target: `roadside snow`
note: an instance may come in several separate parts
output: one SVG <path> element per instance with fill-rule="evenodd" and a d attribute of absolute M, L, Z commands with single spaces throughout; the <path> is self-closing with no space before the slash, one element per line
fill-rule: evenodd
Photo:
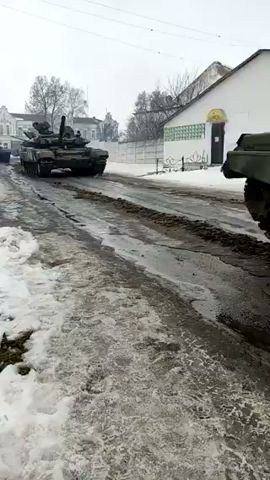
<path fill-rule="evenodd" d="M 53 358 L 47 358 L 47 349 L 50 337 L 58 332 L 64 317 L 61 306 L 54 296 L 54 292 L 58 276 L 56 272 L 44 269 L 38 258 L 38 243 L 30 233 L 14 227 L 2 227 L 0 231 L 0 340 L 4 331 L 9 339 L 29 329 L 35 331 L 28 343 L 29 350 L 25 356 L 25 361 L 34 367 L 26 377 L 18 374 L 16 366 L 8 366 L 0 374 L 0 478 L 7 480 L 51 479 L 62 480 L 61 451 L 61 429 L 69 408 L 69 400 L 61 397 L 61 393 L 54 380 L 54 371 Z"/>
<path fill-rule="evenodd" d="M 150 174 L 155 172 L 156 170 L 156 165 L 152 164 L 137 164 L 121 163 L 117 163 L 108 161 L 106 168 L 106 173 L 115 174 L 115 175 L 134 176 L 140 176 Z"/>
<path fill-rule="evenodd" d="M 144 179 L 164 183 L 164 184 L 168 183 L 172 185 L 179 186 L 179 185 L 207 189 L 213 189 L 231 192 L 237 192 L 242 193 L 244 187 L 245 179 L 233 179 L 229 180 L 224 177 L 220 170 L 220 166 L 216 167 L 210 167 L 206 170 L 199 170 L 183 172 L 182 171 L 161 173 L 161 171 L 157 176 L 154 172 L 156 171 L 156 165 L 134 164 L 128 164 L 108 162 L 106 173 L 130 176 L 143 176 Z"/>
<path fill-rule="evenodd" d="M 168 182 L 173 183 L 177 185 L 182 185 L 194 187 L 201 187 L 205 189 L 215 189 L 219 190 L 228 191 L 243 192 L 244 184 L 246 179 L 226 179 L 220 170 L 220 166 L 216 167 L 210 167 L 206 170 L 198 170 L 183 172 L 170 172 L 149 177 L 151 180 L 163 182 Z"/>

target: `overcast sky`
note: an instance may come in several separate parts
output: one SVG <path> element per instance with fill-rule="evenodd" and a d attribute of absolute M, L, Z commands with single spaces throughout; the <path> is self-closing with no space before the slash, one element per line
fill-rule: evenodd
<path fill-rule="evenodd" d="M 118 120 L 123 128 L 128 117 L 132 112 L 137 93 L 145 89 L 150 91 L 158 85 L 164 86 L 169 78 L 188 69 L 201 71 L 213 61 L 218 60 L 230 66 L 235 66 L 259 48 L 270 47 L 269 21 L 270 15 L 270 0 L 228 0 L 221 2 L 214 0 L 116 0 L 95 0 L 99 3 L 165 21 L 169 24 L 164 24 L 93 4 L 91 0 L 47 0 L 55 5 L 50 5 L 43 0 L 0 0 L 1 73 L 0 78 L 0 105 L 6 105 L 9 111 L 24 111 L 24 104 L 36 75 L 56 76 L 88 91 L 89 107 L 89 114 L 103 119 L 107 109 Z M 45 17 L 49 20 L 101 35 L 97 36 L 36 18 L 35 15 Z M 109 37 L 133 44 L 141 48 L 135 48 L 102 37 Z M 84 14 L 60 8 L 56 4 L 85 12 Z M 136 24 L 139 28 L 123 25 L 112 20 Z M 22 10 L 35 16 L 28 16 L 15 10 Z M 167 34 L 151 32 L 150 28 L 159 30 Z M 187 31 L 170 23 L 188 27 Z M 98 18 L 92 15 L 104 16 L 109 20 Z M 143 49 L 151 49 L 161 53 L 153 53 Z M 3 8 L 4 4 L 14 10 Z"/>

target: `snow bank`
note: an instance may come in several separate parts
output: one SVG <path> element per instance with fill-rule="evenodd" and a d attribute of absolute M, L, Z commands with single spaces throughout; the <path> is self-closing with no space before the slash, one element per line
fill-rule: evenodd
<path fill-rule="evenodd" d="M 163 173 L 158 175 L 151 176 L 151 180 L 163 182 L 173 183 L 177 185 L 182 185 L 194 187 L 200 187 L 206 189 L 215 189 L 219 190 L 228 191 L 243 192 L 244 184 L 246 179 L 226 179 L 220 170 L 220 166 L 216 167 L 210 167 L 206 170 L 198 170 L 182 172 L 183 171 Z"/>
<path fill-rule="evenodd" d="M 136 164 L 129 164 L 108 162 L 106 169 L 106 173 L 130 176 L 143 176 L 145 179 L 166 184 L 167 183 L 177 186 L 187 186 L 208 189 L 213 189 L 231 192 L 243 192 L 243 188 L 245 181 L 244 179 L 233 179 L 229 180 L 224 177 L 220 170 L 220 166 L 216 167 L 210 167 L 206 170 L 202 170 L 170 172 L 155 174 L 156 169 L 156 165 Z"/>
<path fill-rule="evenodd" d="M 138 176 L 150 174 L 156 171 L 156 165 L 152 164 L 139 164 L 117 163 L 108 161 L 105 172 L 108 173 L 117 175 L 134 176 Z"/>
<path fill-rule="evenodd" d="M 29 351 L 26 355 L 26 361 L 35 368 L 26 376 L 19 375 L 16 366 L 8 366 L 0 374 L 0 478 L 6 480 L 39 479 L 43 478 L 62 480 L 61 449 L 61 429 L 68 412 L 69 400 L 61 397 L 60 390 L 54 380 L 53 358 L 47 359 L 47 350 L 50 336 L 57 333 L 61 326 L 64 317 L 61 306 L 54 296 L 54 292 L 58 276 L 56 272 L 44 269 L 38 258 L 38 244 L 31 234 L 16 228 L 5 227 L 0 229 L 0 339 L 4 331 L 9 338 L 31 328 L 35 331 L 28 343 Z"/>

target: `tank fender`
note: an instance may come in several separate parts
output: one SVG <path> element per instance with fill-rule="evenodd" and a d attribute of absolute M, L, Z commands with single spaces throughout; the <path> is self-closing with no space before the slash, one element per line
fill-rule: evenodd
<path fill-rule="evenodd" d="M 93 148 L 90 147 L 88 148 L 91 158 L 96 159 L 100 158 L 101 156 L 104 159 L 109 157 L 109 152 L 105 150 L 101 149 Z"/>

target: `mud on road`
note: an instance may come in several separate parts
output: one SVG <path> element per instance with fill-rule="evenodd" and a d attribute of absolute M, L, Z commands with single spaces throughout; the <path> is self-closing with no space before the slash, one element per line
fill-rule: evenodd
<path fill-rule="evenodd" d="M 230 247 L 233 252 L 242 253 L 246 255 L 263 256 L 266 261 L 270 261 L 270 244 L 259 241 L 247 235 L 243 234 L 230 233 L 220 228 L 214 227 L 205 221 L 193 220 L 183 216 L 159 212 L 153 209 L 138 205 L 120 197 L 116 199 L 103 194 L 104 193 L 95 192 L 60 182 L 54 182 L 55 186 L 76 192 L 75 198 L 80 199 L 84 199 L 109 205 L 110 207 L 122 210 L 126 213 L 136 216 L 138 220 L 145 220 L 166 229 L 166 233 L 175 237 L 181 238 L 181 234 L 183 229 L 201 238 L 206 241 L 216 242 L 225 247 Z"/>

